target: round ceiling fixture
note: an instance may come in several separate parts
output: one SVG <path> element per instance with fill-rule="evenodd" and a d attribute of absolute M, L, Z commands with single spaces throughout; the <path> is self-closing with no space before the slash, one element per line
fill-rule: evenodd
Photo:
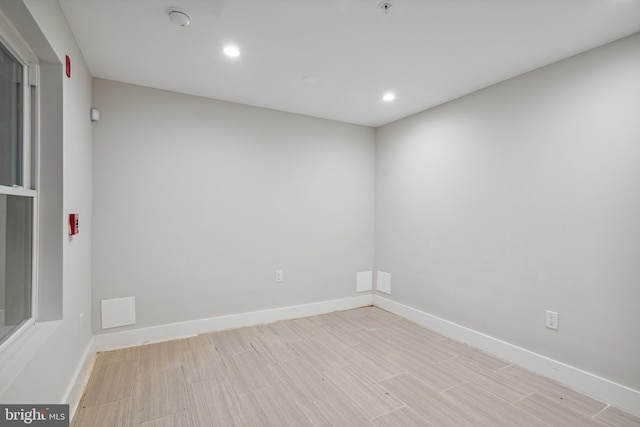
<path fill-rule="evenodd" d="M 168 16 L 171 23 L 176 26 L 183 27 L 187 27 L 190 23 L 191 19 L 189 15 L 185 11 L 175 8 L 170 8 L 168 11 Z"/>
<path fill-rule="evenodd" d="M 391 1 L 385 0 L 384 0 L 380 2 L 378 6 L 384 14 L 385 13 L 389 13 L 390 9 L 391 9 L 392 5 Z"/>

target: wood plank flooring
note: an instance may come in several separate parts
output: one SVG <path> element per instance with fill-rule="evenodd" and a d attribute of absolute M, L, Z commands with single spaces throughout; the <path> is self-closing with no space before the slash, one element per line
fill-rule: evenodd
<path fill-rule="evenodd" d="M 505 426 L 640 426 L 640 419 L 519 367 L 457 342 L 375 307 L 368 307 L 324 315 L 202 335 L 194 337 L 98 354 L 94 368 L 72 425 L 92 427 L 137 426 L 197 427 L 220 426 Z"/>

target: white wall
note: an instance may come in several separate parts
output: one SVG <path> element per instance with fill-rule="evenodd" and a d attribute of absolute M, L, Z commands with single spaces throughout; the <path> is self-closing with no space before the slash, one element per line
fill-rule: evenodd
<path fill-rule="evenodd" d="M 63 190 L 56 195 L 47 196 L 62 199 L 63 212 L 48 213 L 58 217 L 58 245 L 62 246 L 63 259 L 62 320 L 46 342 L 39 343 L 40 349 L 0 396 L 2 403 L 20 403 L 31 402 L 54 403 L 60 402 L 68 397 L 69 388 L 91 340 L 91 332 L 89 324 L 91 281 L 91 212 L 92 176 L 91 172 L 92 138 L 89 117 L 89 109 L 91 105 L 91 77 L 58 3 L 50 1 L 25 0 L 24 4 L 16 2 L 3 2 L 2 6 L 10 10 L 14 22 L 37 54 L 50 46 L 55 52 L 55 57 L 39 57 L 50 63 L 54 60 L 59 70 L 66 54 L 72 59 L 72 78 L 62 81 L 62 105 L 48 105 L 44 99 L 43 108 L 62 109 L 63 148 L 62 161 L 64 165 L 63 180 Z M 67 212 L 78 212 L 85 225 L 78 236 L 72 240 L 67 237 L 65 220 Z M 47 144 L 48 133 L 44 132 L 41 138 L 42 144 Z M 28 22 L 35 22 L 36 27 L 27 27 Z M 84 326 L 79 319 L 84 314 Z M 41 159 L 44 163 L 49 159 Z"/>
<path fill-rule="evenodd" d="M 374 188 L 374 129 L 97 79 L 93 80 L 94 104 L 101 111 L 100 121 L 94 124 L 94 169 L 93 324 L 95 334 L 355 296 L 355 273 L 373 268 Z M 137 325 L 103 331 L 100 322 L 100 300 L 136 296 Z M 275 269 L 284 269 L 284 283 L 274 283 Z"/>
<path fill-rule="evenodd" d="M 377 129 L 376 268 L 392 274 L 392 299 L 571 365 L 640 391 L 640 332 L 640 98 L 640 34 L 538 70 Z M 544 309 L 559 311 L 559 332 L 544 327 Z"/>

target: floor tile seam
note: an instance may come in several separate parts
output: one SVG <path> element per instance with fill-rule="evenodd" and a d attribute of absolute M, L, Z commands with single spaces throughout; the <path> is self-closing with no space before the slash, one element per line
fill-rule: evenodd
<path fill-rule="evenodd" d="M 601 414 L 607 409 L 612 406 L 610 404 L 606 404 L 606 406 L 595 414 L 594 414 L 592 418 L 594 418 L 594 419 Z"/>
<path fill-rule="evenodd" d="M 403 403 L 402 401 L 403 405 L 399 407 L 388 411 L 382 414 L 369 418 L 368 422 L 369 421 L 371 424 L 372 420 L 382 417 L 383 417 L 390 414 L 403 408 L 407 408 L 412 409 L 411 407 L 404 402 Z M 397 400 L 401 401 L 400 399 Z"/>
<path fill-rule="evenodd" d="M 551 395 L 548 390 L 538 387 L 539 388 L 532 389 L 539 394 L 559 404 L 563 407 L 571 410 L 590 418 L 594 416 L 593 412 L 588 412 L 585 410 L 576 407 L 568 403 L 561 396 L 560 401 Z M 609 404 L 594 398 L 556 382 L 553 382 L 553 384 L 562 387 L 571 392 L 577 394 L 581 397 L 585 397 L 599 403 L 604 405 L 604 407 L 596 412 L 596 414 L 607 408 Z M 542 378 L 547 379 L 546 376 Z"/>
<path fill-rule="evenodd" d="M 571 414 L 580 416 L 597 421 L 606 425 L 609 424 L 601 420 L 596 420 L 594 415 L 589 414 L 568 405 L 563 402 L 560 402 L 552 397 L 542 392 L 538 391 L 535 391 L 530 394 L 514 403 L 514 404 L 520 402 L 525 399 L 535 394 L 542 397 L 550 400 L 559 405 L 563 409 Z M 526 410 L 524 411 L 539 419 L 536 415 Z M 598 414 L 601 412 L 603 411 L 599 411 Z"/>

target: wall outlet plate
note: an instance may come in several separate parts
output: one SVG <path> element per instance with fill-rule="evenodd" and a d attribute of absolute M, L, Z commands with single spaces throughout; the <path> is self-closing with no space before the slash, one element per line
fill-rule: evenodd
<path fill-rule="evenodd" d="M 558 330 L 558 313 L 546 309 L 545 314 L 545 326 L 550 329 L 557 330 Z"/>

